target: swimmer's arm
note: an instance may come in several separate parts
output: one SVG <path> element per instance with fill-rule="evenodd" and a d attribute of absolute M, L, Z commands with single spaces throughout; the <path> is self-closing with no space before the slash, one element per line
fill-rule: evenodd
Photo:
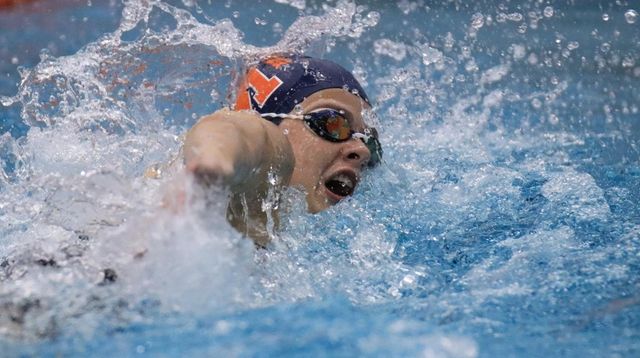
<path fill-rule="evenodd" d="M 232 190 L 245 192 L 255 190 L 267 193 L 269 170 L 280 178 L 280 186 L 286 186 L 290 179 L 295 162 L 290 143 L 279 127 L 249 112 L 238 112 L 227 110 L 220 110 L 201 119 L 187 134 L 184 146 L 184 159 L 187 170 L 193 173 L 200 182 L 206 185 L 216 184 L 229 185 Z"/>

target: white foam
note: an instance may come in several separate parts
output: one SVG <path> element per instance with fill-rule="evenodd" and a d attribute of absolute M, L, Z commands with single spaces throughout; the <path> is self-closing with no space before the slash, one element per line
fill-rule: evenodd
<path fill-rule="evenodd" d="M 527 295 L 535 291 L 554 289 L 553 286 L 564 287 L 568 284 L 567 278 L 557 274 L 565 272 L 561 269 L 572 253 L 579 249 L 580 245 L 575 239 L 573 231 L 567 227 L 561 227 L 554 230 L 547 230 L 543 229 L 531 234 L 502 241 L 497 245 L 511 249 L 511 256 L 504 262 L 497 256 L 490 257 L 474 267 L 464 276 L 463 281 L 480 304 L 489 298 L 495 297 Z M 545 264 L 544 268 L 537 268 L 540 263 Z"/>
<path fill-rule="evenodd" d="M 603 191 L 597 184 L 592 176 L 586 173 L 582 173 L 568 168 L 567 170 L 559 173 L 551 173 L 549 181 L 545 183 L 542 189 L 543 194 L 553 205 L 553 210 L 559 210 L 580 220 L 584 220 L 605 219 L 610 213 L 610 209 L 605 197 Z"/>

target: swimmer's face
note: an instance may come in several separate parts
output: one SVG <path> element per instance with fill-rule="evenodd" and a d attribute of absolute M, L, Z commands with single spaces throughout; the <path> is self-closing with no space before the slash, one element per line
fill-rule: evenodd
<path fill-rule="evenodd" d="M 331 142 L 315 134 L 302 120 L 292 119 L 284 119 L 280 125 L 287 135 L 292 147 L 295 159 L 295 165 L 290 183 L 291 186 L 301 187 L 306 191 L 308 208 L 310 212 L 315 213 L 325 209 L 352 194 L 360 180 L 362 172 L 371 157 L 371 153 L 362 141 L 354 138 L 344 142 Z M 354 95 L 343 89 L 334 88 L 319 91 L 306 98 L 301 104 L 302 110 L 305 114 L 324 109 L 331 109 L 343 111 L 345 116 L 349 120 L 352 131 L 363 132 L 366 126 L 362 116 L 363 102 L 358 96 Z"/>

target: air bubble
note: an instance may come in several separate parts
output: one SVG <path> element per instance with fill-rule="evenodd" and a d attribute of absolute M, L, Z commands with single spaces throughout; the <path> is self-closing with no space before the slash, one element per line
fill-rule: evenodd
<path fill-rule="evenodd" d="M 257 17 L 254 20 L 255 24 L 257 25 L 264 26 L 268 24 L 267 20 L 261 19 Z"/>
<path fill-rule="evenodd" d="M 638 12 L 632 9 L 630 9 L 626 11 L 624 16 L 627 23 L 631 24 L 635 23 L 638 17 Z"/>
<path fill-rule="evenodd" d="M 605 13 L 602 16 L 602 20 L 605 21 L 609 21 L 610 19 L 610 18 L 609 14 Z"/>
<path fill-rule="evenodd" d="M 553 17 L 554 13 L 554 11 L 553 7 L 549 6 L 546 6 L 543 11 L 543 15 L 548 18 Z"/>
<path fill-rule="evenodd" d="M 568 43 L 567 48 L 570 50 L 574 50 L 578 48 L 579 46 L 579 42 L 575 41 L 572 41 Z"/>

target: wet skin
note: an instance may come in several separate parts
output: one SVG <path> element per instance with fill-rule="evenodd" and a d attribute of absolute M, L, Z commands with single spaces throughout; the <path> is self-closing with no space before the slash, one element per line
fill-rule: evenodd
<path fill-rule="evenodd" d="M 278 226 L 278 212 L 264 212 L 262 204 L 271 190 L 281 190 L 288 186 L 300 188 L 305 192 L 309 212 L 316 213 L 325 209 L 352 194 L 360 180 L 362 171 L 372 154 L 360 139 L 351 139 L 344 142 L 331 142 L 317 135 L 300 119 L 286 118 L 277 126 L 251 111 L 239 111 L 222 110 L 201 119 L 187 134 L 183 152 L 185 167 L 203 185 L 227 185 L 231 191 L 228 214 L 229 221 L 237 229 L 261 244 L 268 242 L 267 219 L 270 215 Z M 306 98 L 300 105 L 301 113 L 291 113 L 297 115 L 324 109 L 341 110 L 349 121 L 352 131 L 363 132 L 365 125 L 362 115 L 364 102 L 357 96 L 342 89 L 326 89 L 317 92 Z M 270 183 L 269 178 L 275 176 L 279 181 L 275 184 Z M 343 190 L 335 190 L 338 185 Z"/>
<path fill-rule="evenodd" d="M 289 186 L 302 187 L 306 193 L 306 199 L 309 211 L 313 213 L 319 212 L 340 201 L 345 196 L 334 193 L 326 187 L 326 181 L 340 173 L 354 179 L 354 189 L 361 177 L 362 171 L 370 159 L 371 154 L 363 142 L 357 139 L 352 139 L 345 142 L 332 142 L 322 138 L 309 129 L 303 121 L 295 119 L 285 119 L 279 126 L 288 138 L 295 156 L 295 164 Z M 302 113 L 308 113 L 323 109 L 334 109 L 343 111 L 350 123 L 353 130 L 359 132 L 364 131 L 365 125 L 362 115 L 363 102 L 360 98 L 342 89 L 326 89 L 317 92 L 307 98 L 301 103 Z"/>

